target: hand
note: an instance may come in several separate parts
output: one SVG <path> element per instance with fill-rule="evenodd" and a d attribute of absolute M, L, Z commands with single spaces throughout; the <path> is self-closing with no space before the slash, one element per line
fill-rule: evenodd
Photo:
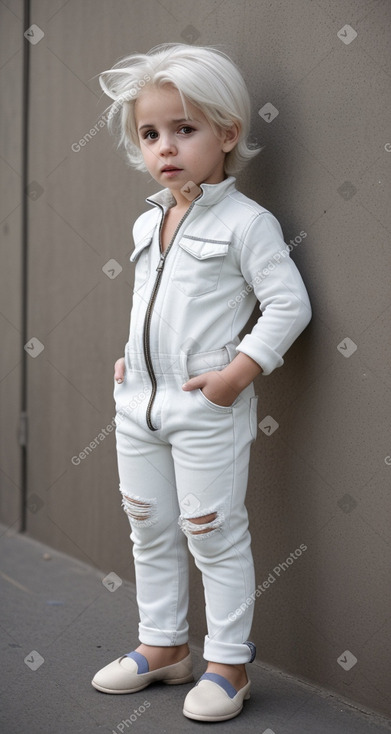
<path fill-rule="evenodd" d="M 114 377 L 117 382 L 119 384 L 123 382 L 125 374 L 125 361 L 124 357 L 118 359 L 115 363 L 114 368 Z"/>
<path fill-rule="evenodd" d="M 201 389 L 206 398 L 215 404 L 226 407 L 231 406 L 237 397 L 240 391 L 236 389 L 229 383 L 224 375 L 224 370 L 219 371 L 212 371 L 204 373 L 196 377 L 190 379 L 181 387 L 185 391 L 191 391 L 197 389 Z"/>

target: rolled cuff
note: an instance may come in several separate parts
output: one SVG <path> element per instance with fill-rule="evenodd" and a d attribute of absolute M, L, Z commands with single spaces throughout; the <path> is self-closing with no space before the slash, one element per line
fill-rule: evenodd
<path fill-rule="evenodd" d="M 284 360 L 281 355 L 276 352 L 266 344 L 251 334 L 247 334 L 236 348 L 236 351 L 242 352 L 246 354 L 259 364 L 262 369 L 262 374 L 267 375 L 277 368 L 284 364 Z"/>
<path fill-rule="evenodd" d="M 204 652 L 203 656 L 206 661 L 228 664 L 238 664 L 249 663 L 253 661 L 255 656 L 255 647 L 253 643 L 245 643 L 241 644 L 220 642 L 215 639 L 211 639 L 207 634 L 204 639 Z"/>
<path fill-rule="evenodd" d="M 156 628 L 149 628 L 140 623 L 139 626 L 139 641 L 147 645 L 164 647 L 177 646 L 184 644 L 188 642 L 188 636 L 189 628 L 187 624 L 185 628 L 181 630 L 167 630 Z"/>

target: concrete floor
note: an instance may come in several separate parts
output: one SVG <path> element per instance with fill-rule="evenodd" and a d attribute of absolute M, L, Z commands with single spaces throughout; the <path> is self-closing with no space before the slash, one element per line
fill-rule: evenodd
<path fill-rule="evenodd" d="M 30 538 L 0 526 L 0 591 L 2 600 L 1 633 L 2 665 L 0 731 L 4 734 L 68 734 L 105 732 L 109 734 L 136 731 L 140 734 L 147 733 L 212 731 L 249 732 L 263 734 L 379 734 L 391 731 L 391 722 L 361 711 L 332 695 L 270 669 L 259 661 L 248 667 L 252 682 L 252 695 L 240 716 L 227 722 L 212 724 L 198 723 L 185 718 L 182 713 L 183 700 L 192 683 L 172 687 L 156 684 L 132 695 L 115 696 L 99 693 L 89 684 L 96 670 L 138 645 L 136 632 L 138 619 L 134 585 L 125 582 L 111 593 L 102 583 L 105 574 Z M 196 680 L 204 671 L 205 665 L 200 648 L 192 645 Z"/>

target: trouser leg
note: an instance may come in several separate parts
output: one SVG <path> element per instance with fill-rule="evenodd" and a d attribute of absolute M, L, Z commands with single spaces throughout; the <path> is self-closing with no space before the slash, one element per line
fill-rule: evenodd
<path fill-rule="evenodd" d="M 244 503 L 247 487 L 250 446 L 254 436 L 254 415 L 255 399 L 251 385 L 235 403 L 232 409 L 221 409 L 208 402 L 200 391 L 185 394 L 186 398 L 179 407 L 188 427 L 173 437 L 173 452 L 178 496 L 181 515 L 180 523 L 197 566 L 201 570 L 205 594 L 208 633 L 205 639 L 204 657 L 211 661 L 232 664 L 249 662 L 252 657 L 252 651 L 247 644 L 253 618 L 253 603 L 246 603 L 254 592 L 255 580 L 247 513 Z M 198 524 L 201 517 L 207 520 L 202 524 Z"/>
<path fill-rule="evenodd" d="M 145 644 L 157 646 L 171 646 L 183 644 L 188 640 L 187 610 L 188 606 L 188 554 L 185 540 L 178 525 L 179 508 L 176 491 L 174 469 L 170 446 L 138 425 L 135 414 L 117 421 L 116 433 L 118 470 L 124 509 L 130 522 L 136 580 L 137 600 L 140 615 L 139 640 Z M 128 403 L 129 393 L 116 390 L 117 408 Z"/>
<path fill-rule="evenodd" d="M 208 401 L 200 390 L 185 392 L 181 390 L 181 376 L 167 376 L 160 377 L 161 388 L 159 400 L 155 403 L 155 421 L 163 428 L 155 433 L 145 428 L 145 405 L 139 405 L 134 414 L 117 426 L 117 450 L 121 489 L 132 530 L 140 620 L 140 641 L 153 645 L 179 645 L 187 641 L 188 626 L 186 619 L 188 592 L 186 541 L 202 576 L 205 592 L 208 633 L 205 639 L 204 657 L 211 661 L 232 664 L 249 662 L 254 654 L 246 643 L 251 629 L 255 581 L 247 513 L 244 503 L 247 485 L 250 446 L 256 434 L 256 401 L 253 385 L 248 386 L 231 407 L 218 406 Z M 127 393 L 120 388 L 116 392 L 117 408 L 126 404 Z M 129 384 L 137 378 L 128 376 Z"/>

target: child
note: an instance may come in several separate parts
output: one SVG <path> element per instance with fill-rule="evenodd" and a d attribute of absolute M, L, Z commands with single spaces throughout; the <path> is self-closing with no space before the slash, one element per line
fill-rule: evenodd
<path fill-rule="evenodd" d="M 188 547 L 202 576 L 205 593 L 207 629 L 204 652 L 208 670 L 186 696 L 183 712 L 189 718 L 204 721 L 220 721 L 238 716 L 251 689 L 244 665 L 255 658 L 255 646 L 247 640 L 252 622 L 255 581 L 245 500 L 251 443 L 256 439 L 257 418 L 253 379 L 260 373 L 267 375 L 283 364 L 283 355 L 311 320 L 311 309 L 307 293 L 274 215 L 236 190 L 234 176 L 258 151 L 247 146 L 251 108 L 247 88 L 237 68 L 226 55 L 214 49 L 169 43 L 150 50 L 149 54 L 128 56 L 100 76 L 101 87 L 115 101 L 109 113 L 121 111 L 119 144 L 125 144 L 130 164 L 149 173 L 164 189 L 145 200 L 153 207 L 138 218 L 133 229 L 135 248 L 129 260 L 136 265 L 129 338 L 124 356 L 115 363 L 116 442 L 122 503 L 131 525 L 139 615 L 139 647 L 102 668 L 91 682 L 96 689 L 110 693 L 133 693 L 157 680 L 176 685 L 194 680 L 188 642 Z M 258 300 L 261 314 L 251 332 L 239 338 Z"/>

